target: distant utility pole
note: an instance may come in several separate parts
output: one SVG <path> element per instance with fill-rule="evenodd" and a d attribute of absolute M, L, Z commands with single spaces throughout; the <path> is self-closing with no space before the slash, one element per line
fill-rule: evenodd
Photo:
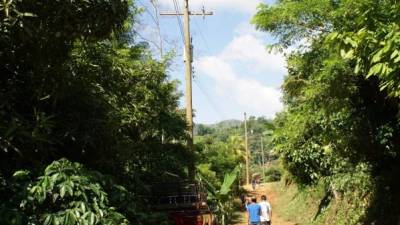
<path fill-rule="evenodd" d="M 265 183 L 265 166 L 264 153 L 263 142 L 263 138 L 261 134 L 260 143 L 261 141 L 260 145 L 261 144 L 262 160 L 262 165 L 263 179 Z"/>
<path fill-rule="evenodd" d="M 193 120 L 192 97 L 192 58 L 193 60 L 192 53 L 192 46 L 190 34 L 190 15 L 200 15 L 204 17 L 210 15 L 214 14 L 211 12 L 205 12 L 204 7 L 203 8 L 202 13 L 194 13 L 190 12 L 189 7 L 189 0 L 184 0 L 184 4 L 183 13 L 178 12 L 174 13 L 160 13 L 160 15 L 170 15 L 177 16 L 183 15 L 184 19 L 184 39 L 185 49 L 184 47 L 185 74 L 186 88 L 185 92 L 186 102 L 186 118 L 188 129 L 189 136 L 187 142 L 187 146 L 190 151 L 194 151 L 193 144 Z M 191 165 L 189 169 L 189 177 L 193 179 L 195 175 L 195 170 L 194 165 Z"/>
<path fill-rule="evenodd" d="M 246 111 L 244 114 L 245 136 L 245 140 L 246 156 L 246 184 L 248 185 L 250 184 L 249 173 L 249 155 L 248 142 L 247 126 L 247 122 Z"/>

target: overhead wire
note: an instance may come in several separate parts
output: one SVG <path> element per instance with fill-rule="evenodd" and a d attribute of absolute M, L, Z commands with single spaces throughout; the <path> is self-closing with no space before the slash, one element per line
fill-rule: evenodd
<path fill-rule="evenodd" d="M 163 58 L 163 53 L 164 55 L 163 48 L 163 40 L 161 32 L 160 22 L 159 17 L 159 13 L 157 0 L 150 0 L 150 2 L 153 8 L 155 15 L 156 21 L 156 25 L 159 38 L 159 42 L 160 46 L 159 45 L 160 53 L 160 58 Z"/>
<path fill-rule="evenodd" d="M 184 37 L 183 26 L 181 19 L 179 15 L 181 11 L 180 12 L 179 2 L 178 4 L 177 0 L 173 0 L 174 7 L 175 11 L 175 13 L 177 20 L 180 32 L 181 40 L 182 38 L 183 45 L 185 45 L 185 41 Z"/>
<path fill-rule="evenodd" d="M 148 8 L 148 6 L 147 6 L 140 0 L 136 1 L 143 7 L 146 13 L 150 16 L 154 23 L 157 23 L 157 19 L 156 18 L 153 14 Z"/>
<path fill-rule="evenodd" d="M 201 83 L 200 80 L 193 77 L 193 81 L 200 91 L 205 98 L 208 103 L 211 107 L 213 111 L 217 114 L 220 120 L 224 119 L 220 111 L 212 99 Z M 195 26 L 197 26 L 197 30 L 199 31 L 202 40 L 207 49 L 207 52 L 210 52 L 210 49 L 208 44 L 196 20 L 192 20 L 195 22 Z M 181 10 L 179 3 L 177 3 L 177 7 L 180 12 Z"/>
<path fill-rule="evenodd" d="M 201 38 L 203 43 L 206 48 L 206 51 L 209 53 L 211 53 L 211 51 L 206 38 L 205 37 L 199 24 L 195 19 L 195 25 Z M 214 104 L 214 102 L 211 98 L 207 97 L 209 100 L 210 105 L 214 106 L 214 108 L 215 108 L 219 108 L 215 106 L 218 104 Z M 232 96 L 228 95 L 228 97 L 231 101 L 235 102 L 234 101 L 232 97 Z M 201 91 L 207 96 L 208 96 L 205 91 Z M 195 79 L 194 77 L 194 81 L 196 82 L 196 80 L 198 81 L 199 79 Z M 221 118 L 223 118 L 222 115 Z M 213 110 L 216 111 L 215 109 Z M 221 115 L 220 112 L 219 114 Z"/>
<path fill-rule="evenodd" d="M 137 0 L 137 3 L 142 6 L 144 10 L 151 20 L 152 20 L 156 27 L 157 32 L 158 40 L 152 40 L 151 38 L 143 36 L 139 32 L 135 32 L 136 35 L 140 38 L 147 42 L 151 43 L 157 50 L 160 54 L 160 58 L 164 57 L 163 56 L 163 42 L 167 41 L 162 37 L 161 32 L 160 25 L 160 21 L 158 15 L 158 10 L 157 1 L 155 0 L 150 0 L 150 4 L 153 6 L 153 10 L 149 9 L 149 5 L 143 2 L 143 0 Z"/>
<path fill-rule="evenodd" d="M 216 105 L 212 100 L 211 98 L 198 79 L 193 79 L 193 80 L 195 84 L 203 95 L 213 110 L 218 116 L 222 121 L 223 117 L 220 111 Z M 181 39 L 182 37 L 183 44 L 185 44 L 183 25 L 182 21 L 179 15 L 181 14 L 181 7 L 178 1 L 177 0 L 173 0 L 174 7 L 175 13 L 177 19 L 177 23 L 179 28 Z M 198 25 L 196 20 L 194 20 L 198 30 L 201 36 L 201 38 L 204 43 L 206 47 L 208 52 L 210 52 L 210 49 L 208 44 L 202 32 L 201 31 L 200 26 Z"/>
<path fill-rule="evenodd" d="M 210 97 L 202 86 L 199 80 L 193 80 L 195 84 L 199 89 L 213 110 L 218 116 L 221 121 L 223 118 L 223 117 L 221 113 L 216 105 L 212 100 L 211 97 Z"/>
<path fill-rule="evenodd" d="M 223 117 L 220 111 L 201 83 L 199 79 L 193 79 L 194 82 L 213 110 L 218 116 L 221 120 Z M 181 14 L 181 7 L 178 1 L 177 0 L 173 0 L 174 7 L 175 13 L 177 19 L 177 23 L 179 28 L 181 38 L 184 45 L 184 39 L 183 24 L 179 14 Z M 145 11 L 150 17 L 155 24 L 159 24 L 158 18 L 153 15 L 153 14 L 146 4 L 144 4 L 142 0 L 138 0 L 138 3 L 143 7 Z M 207 52 L 210 52 L 210 49 L 206 40 L 203 34 L 199 25 L 195 19 L 195 25 L 201 36 L 201 38 L 204 44 L 207 49 Z M 146 38 L 138 33 L 137 35 L 142 39 L 146 41 L 150 42 L 157 46 L 158 46 L 157 43 L 153 42 L 153 41 Z"/>
<path fill-rule="evenodd" d="M 217 114 L 221 121 L 223 118 L 222 114 L 220 111 L 218 106 L 214 102 L 208 93 L 203 87 L 201 82 L 199 81 L 201 80 L 196 77 L 193 77 L 193 80 L 196 85 L 202 93 L 209 104 L 213 110 Z M 203 42 L 207 52 L 210 53 L 210 48 L 207 41 L 206 42 L 205 36 L 204 36 L 200 26 L 197 21 L 198 20 L 193 20 L 196 28 L 197 29 L 202 41 Z"/>
<path fill-rule="evenodd" d="M 194 23 L 200 35 L 202 42 L 203 40 L 204 46 L 205 46 L 207 51 L 211 53 L 210 48 L 206 39 L 201 30 L 201 28 L 197 21 L 198 20 L 194 20 Z"/>

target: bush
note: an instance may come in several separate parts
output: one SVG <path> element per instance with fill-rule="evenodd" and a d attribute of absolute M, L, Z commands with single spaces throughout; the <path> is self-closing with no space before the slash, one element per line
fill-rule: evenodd
<path fill-rule="evenodd" d="M 38 181 L 33 184 L 29 189 L 30 195 L 28 199 L 32 199 L 28 204 L 36 213 L 29 219 L 34 223 L 49 225 L 68 224 L 102 224 L 130 224 L 123 215 L 116 211 L 114 207 L 110 206 L 108 195 L 100 184 L 96 182 L 96 179 L 90 171 L 88 171 L 79 164 L 70 162 L 64 159 L 52 163 L 47 167 L 43 176 L 39 177 Z"/>
<path fill-rule="evenodd" d="M 131 224 L 162 225 L 166 225 L 170 224 L 166 214 L 162 213 L 149 213 L 150 209 L 145 203 L 147 199 L 141 199 L 133 192 L 122 185 L 118 185 L 113 177 L 102 174 L 99 172 L 87 169 L 79 163 L 71 162 L 65 159 L 61 159 L 52 163 L 46 167 L 44 173 L 37 174 L 24 170 L 16 171 L 12 177 L 6 178 L 0 174 L 0 225 L 33 225 L 37 224 L 48 225 L 73 225 L 77 224 L 94 225 L 126 225 Z"/>
<path fill-rule="evenodd" d="M 111 203 L 109 195 L 99 181 L 99 176 L 104 176 L 95 172 L 85 169 L 81 164 L 71 162 L 65 159 L 61 159 L 50 164 L 45 170 L 43 175 L 37 178 L 28 171 L 18 171 L 8 180 L 0 177 L 0 225 L 32 225 L 36 224 L 53 225 L 71 225 L 76 224 L 99 225 L 129 225 L 128 221 Z M 111 185 L 110 189 L 117 185 Z"/>
<path fill-rule="evenodd" d="M 270 168 L 266 171 L 265 172 L 265 181 L 268 182 L 280 181 L 281 179 L 282 174 L 280 169 L 276 167 L 272 167 Z"/>

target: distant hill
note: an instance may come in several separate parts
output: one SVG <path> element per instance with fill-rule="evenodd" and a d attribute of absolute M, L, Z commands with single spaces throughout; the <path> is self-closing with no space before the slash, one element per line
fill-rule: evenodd
<path fill-rule="evenodd" d="M 233 119 L 229 119 L 231 120 L 224 120 L 217 123 L 211 124 L 200 124 L 202 123 L 196 124 L 194 126 L 194 135 L 202 135 L 214 133 L 218 130 L 227 130 L 227 129 L 240 127 L 243 122 L 239 120 Z"/>
<path fill-rule="evenodd" d="M 212 125 L 210 126 L 218 127 L 223 129 L 228 128 L 240 126 L 243 122 L 240 120 L 233 119 L 229 120 L 225 120 Z"/>

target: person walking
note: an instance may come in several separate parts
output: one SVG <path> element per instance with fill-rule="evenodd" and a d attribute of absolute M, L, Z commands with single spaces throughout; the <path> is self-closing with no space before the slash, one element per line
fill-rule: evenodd
<path fill-rule="evenodd" d="M 259 204 L 261 208 L 260 224 L 263 225 L 271 225 L 272 212 L 272 208 L 270 204 L 267 200 L 266 194 L 261 196 L 261 201 Z"/>
<path fill-rule="evenodd" d="M 260 225 L 261 219 L 260 221 L 261 212 L 261 208 L 259 204 L 257 204 L 257 200 L 256 197 L 253 196 L 251 199 L 251 203 L 248 205 L 247 206 L 248 224 L 251 225 Z"/>

